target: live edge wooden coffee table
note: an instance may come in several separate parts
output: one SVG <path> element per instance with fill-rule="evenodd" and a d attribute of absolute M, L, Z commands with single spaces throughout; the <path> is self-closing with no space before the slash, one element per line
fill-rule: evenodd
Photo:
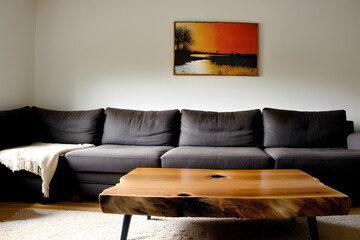
<path fill-rule="evenodd" d="M 299 217 L 306 217 L 312 239 L 318 239 L 316 216 L 345 215 L 349 213 L 351 202 L 348 196 L 323 184 L 318 180 L 299 170 L 223 170 L 189 169 L 143 168 L 138 168 L 122 177 L 119 184 L 103 191 L 98 198 L 103 212 L 108 213 L 125 214 L 124 218 L 121 239 L 126 239 L 132 215 L 160 216 L 165 217 L 210 217 L 225 218 L 229 217 L 259 219 L 277 219 Z"/>

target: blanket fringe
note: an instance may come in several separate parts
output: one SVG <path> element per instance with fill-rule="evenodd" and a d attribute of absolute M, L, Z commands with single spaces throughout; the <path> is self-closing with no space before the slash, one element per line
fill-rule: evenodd
<path fill-rule="evenodd" d="M 5 165 L 5 166 L 14 172 L 22 170 L 25 170 L 35 174 L 39 176 L 41 175 L 41 168 L 36 162 L 28 160 L 20 159 L 18 161 L 14 161 L 9 159 L 6 159 L 1 162 Z"/>

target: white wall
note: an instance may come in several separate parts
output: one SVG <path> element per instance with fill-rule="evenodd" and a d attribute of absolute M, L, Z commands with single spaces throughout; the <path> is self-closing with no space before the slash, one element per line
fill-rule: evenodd
<path fill-rule="evenodd" d="M 0 109 L 2 110 L 20 107 L 33 104 L 34 96 L 35 44 L 36 4 L 36 0 L 0 0 Z"/>
<path fill-rule="evenodd" d="M 224 111 L 270 107 L 301 110 L 317 110 L 346 109 L 350 120 L 354 120 L 358 130 L 360 126 L 360 1 L 354 0 L 209 0 L 184 0 L 180 1 L 164 0 L 53 0 L 37 0 L 37 11 L 35 105 L 43 107 L 61 109 L 85 109 L 110 106 L 122 108 L 145 109 L 156 109 L 185 108 Z M 178 20 L 252 22 L 259 22 L 260 52 L 260 77 L 228 76 L 176 76 L 172 75 L 173 61 L 173 22 Z"/>

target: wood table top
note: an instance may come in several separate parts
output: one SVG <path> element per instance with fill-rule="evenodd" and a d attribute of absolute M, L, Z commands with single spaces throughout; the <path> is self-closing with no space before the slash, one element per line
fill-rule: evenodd
<path fill-rule="evenodd" d="M 348 214 L 351 205 L 348 196 L 323 184 L 317 179 L 299 170 L 293 169 L 253 170 L 226 170 L 192 169 L 142 168 L 138 168 L 122 177 L 119 184 L 103 191 L 99 198 L 103 212 L 160 216 L 193 216 L 218 217 L 280 218 L 306 216 L 340 215 Z"/>

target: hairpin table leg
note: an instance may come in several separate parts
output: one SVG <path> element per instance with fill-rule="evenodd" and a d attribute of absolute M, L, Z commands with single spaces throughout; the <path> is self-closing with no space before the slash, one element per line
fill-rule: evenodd
<path fill-rule="evenodd" d="M 311 237 L 312 240 L 319 240 L 318 230 L 317 225 L 316 217 L 307 217 L 307 220 L 310 233 Z"/>
<path fill-rule="evenodd" d="M 126 240 L 127 238 L 129 228 L 132 215 L 124 215 L 122 230 L 121 236 L 120 240 Z"/>

